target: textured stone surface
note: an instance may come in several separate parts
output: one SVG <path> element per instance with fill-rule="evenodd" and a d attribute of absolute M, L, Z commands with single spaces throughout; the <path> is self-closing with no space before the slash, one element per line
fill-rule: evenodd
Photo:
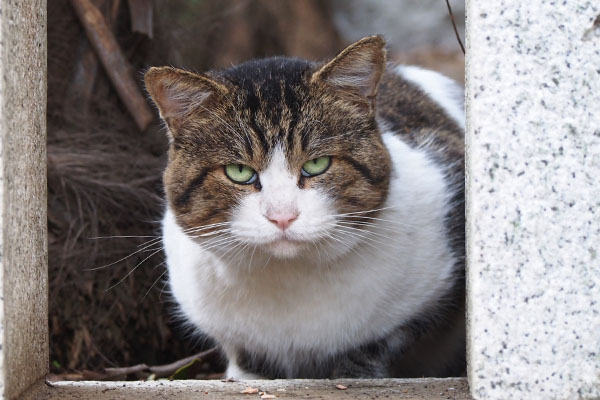
<path fill-rule="evenodd" d="M 454 378 L 450 379 L 408 379 L 353 380 L 349 379 L 331 381 L 327 380 L 289 380 L 229 382 L 214 381 L 184 381 L 126 382 L 58 382 L 50 386 L 41 381 L 29 390 L 21 400 L 67 400 L 76 399 L 113 400 L 130 399 L 159 400 L 170 398 L 181 400 L 214 399 L 261 399 L 261 394 L 242 394 L 243 389 L 253 388 L 279 399 L 367 399 L 442 400 L 466 400 L 470 399 L 467 383 L 465 378 Z M 336 388 L 339 383 L 347 389 Z"/>
<path fill-rule="evenodd" d="M 1 209 L 0 254 L 1 258 L 0 293 L 0 327 L 1 387 L 0 397 L 11 400 L 46 373 L 48 366 L 47 311 L 46 170 L 46 4 L 45 0 L 20 1 L 0 0 L 0 175 Z"/>
<path fill-rule="evenodd" d="M 555 399 L 594 398 L 600 397 L 600 36 L 599 1 L 525 1 L 517 0 L 471 1 L 467 4 L 468 38 L 467 84 L 470 118 L 468 124 L 468 233 L 470 245 L 468 249 L 469 325 L 470 332 L 469 375 L 472 394 L 478 399 Z"/>

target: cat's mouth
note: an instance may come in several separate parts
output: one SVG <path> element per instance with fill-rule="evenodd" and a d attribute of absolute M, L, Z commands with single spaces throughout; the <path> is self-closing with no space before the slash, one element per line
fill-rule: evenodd
<path fill-rule="evenodd" d="M 304 242 L 299 240 L 293 239 L 287 237 L 283 237 L 283 238 L 276 239 L 269 243 L 272 245 L 300 245 L 304 243 Z"/>
<path fill-rule="evenodd" d="M 287 236 L 282 236 L 271 241 L 265 244 L 265 248 L 268 252 L 277 257 L 282 258 L 292 258 L 298 255 L 301 251 L 305 244 L 305 242 L 294 239 Z"/>

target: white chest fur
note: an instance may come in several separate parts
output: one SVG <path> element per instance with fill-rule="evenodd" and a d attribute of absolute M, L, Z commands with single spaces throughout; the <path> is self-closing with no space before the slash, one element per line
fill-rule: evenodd
<path fill-rule="evenodd" d="M 333 262 L 320 264 L 255 256 L 249 269 L 248 258 L 236 258 L 234 263 L 227 263 L 188 237 L 176 223 L 171 211 L 167 210 L 163 221 L 164 239 L 171 289 L 185 318 L 205 333 L 214 338 L 226 349 L 240 346 L 262 353 L 283 364 L 300 351 L 325 356 L 383 336 L 395 327 L 414 316 L 447 289 L 451 283 L 454 259 L 446 237 L 444 221 L 451 192 L 445 183 L 443 170 L 432 162 L 424 151 L 410 148 L 392 134 L 386 132 L 383 137 L 393 162 L 393 170 L 387 202 L 378 216 L 377 226 L 367 228 L 373 232 L 350 252 Z"/>

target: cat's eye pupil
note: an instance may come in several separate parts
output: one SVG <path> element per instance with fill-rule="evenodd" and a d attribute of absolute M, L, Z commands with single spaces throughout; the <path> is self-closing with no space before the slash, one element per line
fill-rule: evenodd
<path fill-rule="evenodd" d="M 325 172 L 329 167 L 331 163 L 331 156 L 322 156 L 324 157 L 319 157 L 308 161 L 304 164 L 301 170 L 301 174 L 305 177 L 309 177 L 319 175 Z"/>
<path fill-rule="evenodd" d="M 245 164 L 229 164 L 225 166 L 225 173 L 228 178 L 234 182 L 240 184 L 250 184 L 256 181 L 257 177 L 257 173 L 250 167 Z"/>

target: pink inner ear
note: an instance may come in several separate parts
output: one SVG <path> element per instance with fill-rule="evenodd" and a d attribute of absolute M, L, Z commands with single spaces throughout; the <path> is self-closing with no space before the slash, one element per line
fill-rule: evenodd
<path fill-rule="evenodd" d="M 359 92 L 363 97 L 370 97 L 375 95 L 379 79 L 381 73 L 377 64 L 371 60 L 360 60 L 354 64 L 354 60 L 348 60 L 348 65 L 340 65 L 335 67 L 328 75 L 325 80 L 334 86 L 342 88 L 353 88 Z"/>
<path fill-rule="evenodd" d="M 221 84 L 212 80 L 208 77 L 177 69 L 168 67 L 161 67 L 159 68 L 151 68 L 146 74 L 145 79 L 147 89 L 158 108 L 161 116 L 165 121 L 177 124 L 176 120 L 184 118 L 193 111 L 206 105 L 208 99 L 213 95 L 217 93 L 227 93 L 227 88 Z"/>
<path fill-rule="evenodd" d="M 161 117 L 166 120 L 167 119 L 179 118 L 183 117 L 204 103 L 212 93 L 207 87 L 196 82 L 190 82 L 177 76 L 165 76 L 161 77 L 156 77 L 154 82 L 148 85 L 148 88 L 154 101 L 159 109 Z"/>
<path fill-rule="evenodd" d="M 161 99 L 154 99 L 159 105 L 162 118 L 180 118 L 185 116 L 195 109 L 202 106 L 202 105 L 212 93 L 210 91 L 199 87 L 197 88 L 189 87 L 177 83 L 169 85 L 164 85 L 163 87 Z"/>

